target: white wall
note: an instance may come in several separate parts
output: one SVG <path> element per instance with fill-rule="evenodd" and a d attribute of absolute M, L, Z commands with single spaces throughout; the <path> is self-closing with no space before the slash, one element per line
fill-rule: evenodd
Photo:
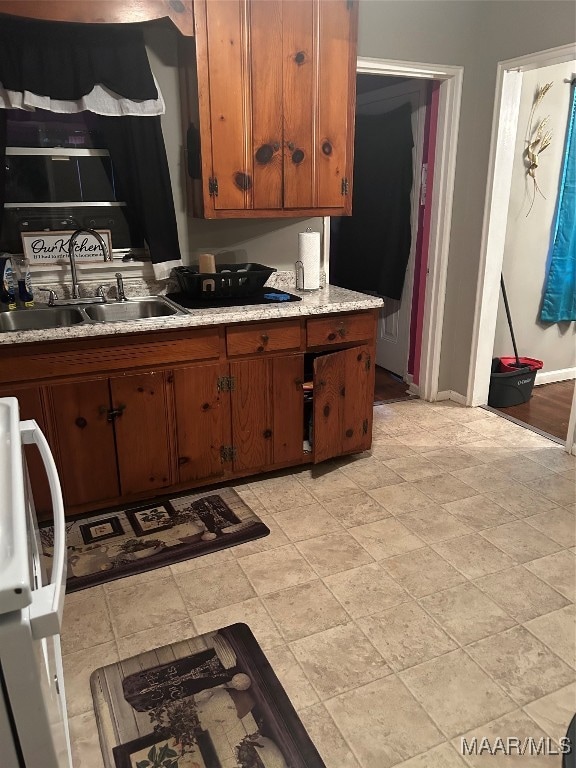
<path fill-rule="evenodd" d="M 560 371 L 576 367 L 576 323 L 539 323 L 540 308 L 546 273 L 546 266 L 553 235 L 553 225 L 569 109 L 571 88 L 568 83 L 576 73 L 576 61 L 529 71 L 523 74 L 518 130 L 512 176 L 510 203 L 506 235 L 503 270 L 519 353 L 545 361 L 543 372 Z M 537 88 L 549 82 L 554 83 L 534 115 L 533 128 L 546 116 L 550 117 L 548 128 L 553 132 L 552 144 L 541 154 L 536 180 L 546 199 L 537 192 L 532 210 L 528 213 L 534 192 L 532 179 L 527 175 L 524 156 L 528 123 Z M 498 356 L 513 354 L 509 331 L 502 299 L 500 299 L 493 355 Z"/>

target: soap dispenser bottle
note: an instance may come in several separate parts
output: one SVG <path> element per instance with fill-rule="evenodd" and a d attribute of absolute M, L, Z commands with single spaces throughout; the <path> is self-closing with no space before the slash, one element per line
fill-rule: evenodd
<path fill-rule="evenodd" d="M 1 281 L 0 290 L 0 301 L 6 305 L 9 310 L 14 310 L 17 308 L 16 299 L 16 288 L 12 264 L 11 254 L 4 253 L 0 255 L 0 277 Z"/>
<path fill-rule="evenodd" d="M 14 257 L 12 261 L 18 287 L 18 294 L 20 301 L 24 306 L 29 308 L 34 306 L 34 299 L 33 294 L 29 260 L 24 257 Z"/>

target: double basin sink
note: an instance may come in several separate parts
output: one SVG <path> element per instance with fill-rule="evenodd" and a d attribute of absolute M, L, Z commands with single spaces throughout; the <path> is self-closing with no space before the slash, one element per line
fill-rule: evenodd
<path fill-rule="evenodd" d="M 0 313 L 0 332 L 39 330 L 75 326 L 81 324 L 133 321 L 187 314 L 178 306 L 164 297 L 152 296 L 107 303 L 84 304 L 80 306 L 71 305 L 29 309 L 21 309 Z"/>

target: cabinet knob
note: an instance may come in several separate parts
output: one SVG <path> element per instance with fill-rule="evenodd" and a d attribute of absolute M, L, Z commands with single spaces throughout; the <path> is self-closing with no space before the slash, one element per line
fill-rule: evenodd
<path fill-rule="evenodd" d="M 78 417 L 75 421 L 76 426 L 80 428 L 80 429 L 84 429 L 87 425 L 87 420 L 83 417 Z"/>
<path fill-rule="evenodd" d="M 347 429 L 345 433 L 346 437 L 351 438 L 353 435 L 353 429 Z"/>
<path fill-rule="evenodd" d="M 336 333 L 334 332 L 330 332 L 332 333 L 329 333 L 327 338 L 331 341 L 336 339 Z"/>
<path fill-rule="evenodd" d="M 344 338 L 346 335 L 346 334 L 347 331 L 345 327 L 341 327 L 338 329 L 338 333 L 340 337 Z"/>
<path fill-rule="evenodd" d="M 294 57 L 294 61 L 299 65 L 303 64 L 305 60 L 305 54 L 303 51 L 298 51 L 295 55 Z"/>
<path fill-rule="evenodd" d="M 180 456 L 182 457 L 178 457 L 178 465 L 182 466 L 190 462 L 190 458 L 186 456 Z"/>
<path fill-rule="evenodd" d="M 322 144 L 322 151 L 324 155 L 329 156 L 331 155 L 333 150 L 332 147 L 331 143 L 328 141 L 324 141 Z"/>
<path fill-rule="evenodd" d="M 263 345 L 259 345 L 257 348 L 257 352 L 259 352 L 260 353 L 265 351 L 265 347 Z"/>
<path fill-rule="evenodd" d="M 330 413 L 330 407 L 329 405 L 325 405 L 323 411 L 323 415 L 326 417 L 328 417 Z"/>
<path fill-rule="evenodd" d="M 107 411 L 107 421 L 112 422 L 118 417 L 122 416 L 123 412 L 126 408 L 126 405 L 121 404 L 116 408 L 112 408 Z"/>
<path fill-rule="evenodd" d="M 263 437 L 267 439 L 271 438 L 272 436 L 272 430 L 270 429 L 266 429 L 263 433 Z"/>

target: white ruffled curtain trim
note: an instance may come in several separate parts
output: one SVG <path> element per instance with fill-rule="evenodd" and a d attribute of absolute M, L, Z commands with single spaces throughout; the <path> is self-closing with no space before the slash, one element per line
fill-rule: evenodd
<path fill-rule="evenodd" d="M 105 116 L 153 116 L 165 114 L 165 104 L 157 80 L 153 77 L 158 91 L 158 99 L 152 100 L 134 101 L 121 96 L 102 85 L 96 84 L 93 90 L 78 100 L 74 101 L 57 100 L 47 96 L 38 95 L 28 91 L 20 92 L 6 90 L 0 82 L 0 108 L 33 111 L 40 109 L 56 113 L 71 114 L 86 111 Z"/>

